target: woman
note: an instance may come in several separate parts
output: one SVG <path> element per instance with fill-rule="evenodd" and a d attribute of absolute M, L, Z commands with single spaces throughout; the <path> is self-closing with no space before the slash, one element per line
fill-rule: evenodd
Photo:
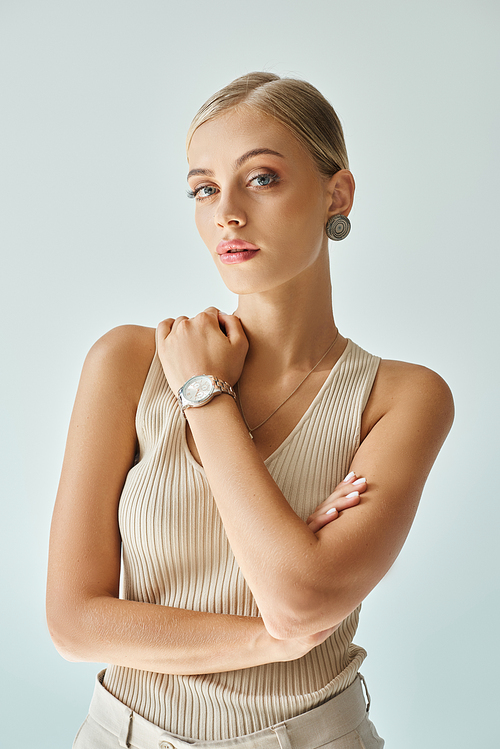
<path fill-rule="evenodd" d="M 393 564 L 409 531 L 426 477 L 453 420 L 450 390 L 438 375 L 420 366 L 378 359 L 339 334 L 333 318 L 327 240 L 344 236 L 355 192 L 340 124 L 330 104 L 310 84 L 256 72 L 233 82 L 209 100 L 195 116 L 188 135 L 189 187 L 196 206 L 196 225 L 227 286 L 239 297 L 233 316 L 211 307 L 193 318 L 166 319 L 154 330 L 129 326 L 111 331 L 94 346 L 86 360 L 73 414 L 51 534 L 48 594 L 48 620 L 54 642 L 66 659 L 113 663 L 99 676 L 90 712 L 75 742 L 76 747 L 160 746 L 181 749 L 195 742 L 218 749 L 233 747 L 383 747 L 369 718 L 358 671 L 366 652 L 352 643 L 361 602 Z M 186 285 L 196 265 L 186 251 Z M 119 598 L 121 543 L 123 547 L 123 598 Z"/>

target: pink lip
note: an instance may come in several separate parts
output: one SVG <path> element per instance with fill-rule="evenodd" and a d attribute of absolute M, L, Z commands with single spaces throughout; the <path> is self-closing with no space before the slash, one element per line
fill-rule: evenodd
<path fill-rule="evenodd" d="M 249 260 L 259 253 L 260 249 L 245 249 L 241 251 L 226 252 L 223 254 L 219 255 L 220 262 L 224 264 L 236 264 L 244 262 Z"/>
<path fill-rule="evenodd" d="M 218 255 L 224 255 L 232 251 L 239 254 L 239 253 L 247 251 L 258 251 L 259 247 L 251 243 L 238 239 L 232 240 L 223 240 L 216 246 L 216 251 Z"/>

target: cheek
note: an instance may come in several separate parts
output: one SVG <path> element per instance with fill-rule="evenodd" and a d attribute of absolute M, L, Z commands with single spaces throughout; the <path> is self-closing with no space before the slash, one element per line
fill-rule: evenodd
<path fill-rule="evenodd" d="M 195 214 L 195 224 L 200 235 L 202 235 L 203 228 L 203 224 L 200 218 L 199 213 L 196 209 Z"/>
<path fill-rule="evenodd" d="M 315 244 L 322 239 L 324 233 L 323 218 L 323 212 L 317 201 L 309 199 L 305 191 L 302 196 L 288 203 L 284 209 L 278 213 L 276 225 L 280 230 L 288 235 L 292 243 L 301 243 L 306 242 Z"/>
<path fill-rule="evenodd" d="M 209 242 L 211 235 L 211 229 L 213 229 L 213 220 L 211 220 L 211 214 L 207 211 L 205 207 L 200 207 L 195 209 L 195 223 L 198 231 L 202 239 L 205 243 Z"/>
<path fill-rule="evenodd" d="M 321 223 L 323 219 L 324 206 L 324 202 L 323 194 L 318 191 L 317 183 L 312 181 L 306 181 L 301 190 L 294 190 L 289 200 L 284 203 L 283 207 L 287 220 L 299 224 L 314 223 L 318 221 Z"/>

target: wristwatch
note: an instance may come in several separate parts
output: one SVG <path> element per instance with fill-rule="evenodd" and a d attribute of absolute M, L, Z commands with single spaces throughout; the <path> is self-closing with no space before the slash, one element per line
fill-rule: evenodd
<path fill-rule="evenodd" d="M 191 378 L 178 390 L 178 401 L 181 410 L 185 417 L 185 409 L 191 407 L 200 407 L 205 405 L 212 400 L 215 396 L 225 393 L 231 395 L 236 401 L 236 395 L 231 385 L 212 375 L 199 375 Z"/>

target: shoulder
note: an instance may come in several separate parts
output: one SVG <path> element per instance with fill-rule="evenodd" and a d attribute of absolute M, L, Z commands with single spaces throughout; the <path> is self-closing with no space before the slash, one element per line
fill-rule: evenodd
<path fill-rule="evenodd" d="M 410 400 L 421 404 L 427 402 L 446 410 L 451 410 L 453 416 L 453 399 L 450 388 L 441 376 L 434 371 L 424 366 L 405 362 L 389 360 L 381 360 L 377 376 L 379 396 L 384 399 L 384 403 L 388 408 L 398 402 Z"/>
<path fill-rule="evenodd" d="M 365 436 L 379 420 L 390 415 L 392 419 L 418 418 L 435 425 L 437 431 L 441 431 L 446 435 L 451 427 L 454 416 L 454 403 L 450 388 L 441 376 L 427 367 L 405 362 L 381 359 L 372 390 L 363 415 L 363 431 Z"/>
<path fill-rule="evenodd" d="M 136 325 L 123 325 L 112 329 L 97 340 L 90 350 L 89 355 L 93 357 L 119 357 L 150 356 L 150 360 L 155 353 L 155 329 Z"/>
<path fill-rule="evenodd" d="M 124 325 L 112 329 L 95 342 L 90 350 L 85 361 L 82 377 L 93 381 L 95 385 L 105 388 L 117 388 L 122 395 L 128 395 L 137 401 L 141 392 L 156 350 L 155 339 L 155 329 L 134 325 Z"/>

